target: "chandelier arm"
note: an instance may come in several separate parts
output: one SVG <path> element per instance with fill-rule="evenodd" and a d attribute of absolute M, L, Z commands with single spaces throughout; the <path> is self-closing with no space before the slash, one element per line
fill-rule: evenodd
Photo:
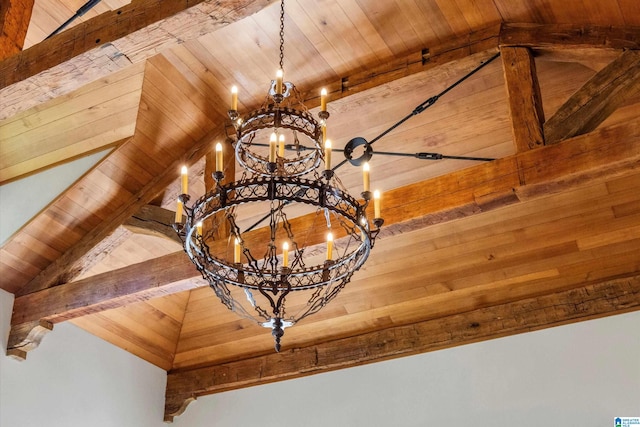
<path fill-rule="evenodd" d="M 319 310 L 335 297 L 367 259 L 383 220 L 379 218 L 373 218 L 374 231 L 365 211 L 370 196 L 364 195 L 364 204 L 350 194 L 332 170 L 318 170 L 323 157 L 324 120 L 329 118 L 323 93 L 320 123 L 308 112 L 294 83 L 283 81 L 284 53 L 284 0 L 281 0 L 279 70 L 271 84 L 264 105 L 241 118 L 237 110 L 237 88 L 232 89 L 232 107 L 228 113 L 235 131 L 234 149 L 236 160 L 243 169 L 240 179 L 223 185 L 222 152 L 216 145 L 216 170 L 213 174 L 216 186 L 188 207 L 189 194 L 179 195 L 174 227 L 188 256 L 225 306 L 240 315 L 270 329 L 275 341 L 275 350 L 280 352 L 280 342 L 286 327 Z M 247 230 L 248 232 L 270 217 L 269 233 L 243 236 L 235 216 L 245 210 L 239 205 L 246 205 L 250 214 L 252 206 L 268 207 L 268 214 Z M 300 222 L 289 221 L 284 209 L 293 201 L 314 209 L 317 213 Z M 269 150 L 255 149 L 252 145 L 271 131 Z M 285 156 L 283 148 L 285 137 L 294 143 L 297 156 Z M 316 147 L 310 154 L 302 152 L 299 136 Z M 303 305 L 298 304 L 298 298 L 287 298 L 293 291 L 308 301 Z M 286 312 L 286 304 L 294 304 L 295 315 Z M 186 172 L 183 172 L 182 192 L 186 193 Z M 317 234 L 329 231 L 325 244 Z M 229 238 L 218 238 L 222 230 L 228 230 Z M 204 234 L 202 224 L 205 220 L 211 225 Z M 294 252 L 293 262 L 289 263 L 290 245 Z M 285 240 L 281 252 L 276 245 Z M 326 222 L 320 221 L 323 212 Z M 234 256 L 228 256 L 231 248 Z"/>

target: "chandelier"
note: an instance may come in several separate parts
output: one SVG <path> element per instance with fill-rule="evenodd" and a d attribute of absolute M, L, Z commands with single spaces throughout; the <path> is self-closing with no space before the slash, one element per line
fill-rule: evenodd
<path fill-rule="evenodd" d="M 182 193 L 178 198 L 174 228 L 183 242 L 185 252 L 225 306 L 239 315 L 272 330 L 276 351 L 280 351 L 284 329 L 317 312 L 337 296 L 367 259 L 382 225 L 379 192 L 370 192 L 368 164 L 363 165 L 363 188 L 361 201 L 350 195 L 331 167 L 331 143 L 327 136 L 327 92 L 322 89 L 319 121 L 308 112 L 296 87 L 283 79 L 284 35 L 284 0 L 280 9 L 280 68 L 271 82 L 265 102 L 260 108 L 241 117 L 238 111 L 238 89 L 233 87 L 229 115 L 232 130 L 229 140 L 235 152 L 235 161 L 243 169 L 239 180 L 225 184 L 223 145 L 216 143 L 214 187 L 192 204 L 188 204 L 186 167 L 182 172 Z M 260 222 L 266 225 L 261 231 L 243 225 L 243 218 L 255 218 L 259 209 L 265 213 Z M 298 217 L 288 219 L 287 210 L 295 205 Z M 373 220 L 368 217 L 369 203 L 373 199 Z M 217 249 L 222 239 L 225 250 L 211 249 L 215 241 Z"/>

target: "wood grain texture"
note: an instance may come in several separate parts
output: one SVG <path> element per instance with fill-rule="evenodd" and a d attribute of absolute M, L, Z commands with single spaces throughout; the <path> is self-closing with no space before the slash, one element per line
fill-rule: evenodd
<path fill-rule="evenodd" d="M 389 206 L 384 215 L 386 224 L 380 237 L 399 235 L 431 225 L 466 217 L 516 203 L 522 198 L 530 200 L 591 182 L 606 176 L 615 176 L 638 167 L 640 159 L 640 122 L 636 121 L 566 141 L 562 144 L 530 151 L 489 164 L 484 164 L 442 177 L 400 188 L 384 194 L 385 201 Z M 53 323 L 155 297 L 207 285 L 183 252 L 175 253 L 117 270 L 18 297 L 15 302 L 12 323 L 19 331 L 22 324 L 41 319 L 49 320 Z M 315 214 L 291 219 L 294 229 L 311 227 L 315 219 Z M 247 244 L 263 241 L 269 230 L 259 229 L 243 235 Z M 228 250 L 227 240 L 211 244 L 211 252 L 223 256 Z M 324 242 L 324 234 L 320 231 L 308 234 L 307 243 L 312 245 Z M 547 164 L 552 157 L 558 166 Z M 620 164 L 620 169 L 611 168 L 611 164 Z"/>
<path fill-rule="evenodd" d="M 383 190 L 383 212 L 387 222 L 368 261 L 334 302 L 286 332 L 284 349 L 308 349 L 383 330 L 388 330 L 563 292 L 607 280 L 640 275 L 638 98 L 628 99 L 593 132 L 550 146 L 515 152 L 501 61 L 494 61 L 444 95 L 439 102 L 376 142 L 371 184 Z M 199 164 L 189 172 L 192 198 L 204 193 L 205 148 L 189 160 L 190 147 L 215 129 L 223 130 L 231 84 L 240 86 L 240 112 L 261 106 L 278 57 L 277 10 L 276 3 L 242 19 L 218 14 L 226 4 L 202 2 L 195 7 L 88 52 L 0 90 L 0 114 L 17 126 L 30 126 L 27 111 L 45 122 L 67 111 L 78 120 L 69 130 L 88 125 L 90 115 L 78 101 L 76 111 L 66 110 L 66 96 L 93 79 L 116 86 L 112 73 L 147 61 L 134 135 L 0 248 L 0 281 L 3 288 L 18 289 L 94 230 L 127 218 L 117 216 L 134 205 L 144 189 L 158 192 L 152 203 L 174 209 L 182 162 Z M 371 140 L 426 99 L 441 92 L 498 50 L 499 22 L 531 22 L 529 40 L 519 34 L 521 47 L 534 50 L 544 112 L 548 118 L 585 82 L 635 42 L 638 22 L 636 7 L 626 0 L 568 2 L 488 0 L 417 1 L 335 0 L 294 0 L 287 2 L 285 74 L 302 93 L 314 115 L 320 87 L 329 85 L 330 135 L 338 148 L 357 135 Z M 83 288 L 63 279 L 60 286 L 23 296 L 51 300 L 54 320 L 74 316 L 73 322 L 107 341 L 174 373 L 272 356 L 273 342 L 268 332 L 239 318 L 220 304 L 207 286 L 164 296 L 179 277 L 198 273 L 186 259 L 170 261 L 176 243 L 120 228 L 76 261 L 70 276 L 81 273 Z M 425 152 L 498 158 L 481 166 L 459 160 L 426 161 L 380 154 L 384 152 Z M 359 168 L 343 167 L 338 175 L 351 194 L 358 194 L 362 184 Z M 37 299 L 37 308 L 20 303 L 27 330 L 45 316 L 46 304 Z M 367 342 L 371 355 L 387 343 Z M 244 211 L 239 215 L 251 224 L 257 213 Z M 53 140 L 64 134 L 63 126 L 53 127 Z M 495 335 L 512 327 L 495 323 Z M 48 112 L 37 108 L 53 96 Z M 302 214 L 291 205 L 290 219 Z M 301 308 L 303 302 L 291 297 L 292 306 Z M 115 280 L 127 284 L 120 294 Z M 51 16 L 66 13 L 52 6 Z M 146 187 L 160 175 L 161 184 Z M 116 93 L 107 89 L 95 98 Z M 126 277 L 141 279 L 140 287 Z"/>
<path fill-rule="evenodd" d="M 142 87 L 144 64 L 139 64 L 113 74 L 110 78 L 90 84 L 80 89 L 0 122 L 0 183 L 5 183 L 116 145 L 122 140 L 133 137 Z"/>
<path fill-rule="evenodd" d="M 45 320 L 36 320 L 17 326 L 15 332 L 8 342 L 7 347 L 7 355 L 17 360 L 25 360 L 28 352 L 39 346 L 42 340 L 53 328 L 53 324 Z"/>
<path fill-rule="evenodd" d="M 150 98 L 156 100 L 155 109 L 145 109 L 137 118 L 144 124 L 153 120 L 154 126 L 148 130 L 140 131 L 127 143 L 116 151 L 127 151 L 131 146 L 138 147 L 145 144 L 149 136 L 155 139 L 154 150 L 167 150 L 172 155 L 163 157 L 168 163 L 159 167 L 155 175 L 149 175 L 149 179 L 143 185 L 136 187 L 135 194 L 125 190 L 119 181 L 101 179 L 104 175 L 100 166 L 85 176 L 75 187 L 81 194 L 81 198 L 95 198 L 94 193 L 83 185 L 84 182 L 103 185 L 103 194 L 95 201 L 101 204 L 103 219 L 98 226 L 92 228 L 85 234 L 60 243 L 60 247 L 66 247 L 64 255 L 58 258 L 43 271 L 21 292 L 28 293 L 45 288 L 62 280 L 66 282 L 80 274 L 84 270 L 82 258 L 92 248 L 109 235 L 122 223 L 149 202 L 176 177 L 182 165 L 193 162 L 209 150 L 211 142 L 220 134 L 220 130 L 210 130 L 213 126 L 201 109 L 206 107 L 195 106 L 196 100 L 187 97 L 176 80 L 169 82 L 165 76 L 156 69 L 151 61 L 145 69 L 155 71 L 146 76 L 141 101 L 145 105 L 151 102 Z M 181 128 L 167 128 L 166 134 L 156 125 L 169 122 L 188 117 L 190 124 Z M 138 156 L 134 162 L 139 162 L 148 170 L 154 163 L 146 163 L 144 157 Z M 162 98 L 156 95 L 159 84 L 165 88 Z M 120 180 L 126 180 L 126 176 L 121 176 Z M 175 108 L 179 104 L 183 108 Z"/>
<path fill-rule="evenodd" d="M 500 46 L 515 46 L 537 48 L 575 49 L 588 48 L 640 49 L 640 27 L 626 27 L 611 25 L 578 25 L 562 23 L 548 24 L 518 24 L 504 23 L 501 28 L 500 41 Z"/>
<path fill-rule="evenodd" d="M 54 67 L 102 44 L 115 41 L 128 36 L 163 19 L 170 18 L 196 5 L 202 1 L 179 1 L 165 2 L 157 0 L 137 0 L 117 10 L 104 13 L 84 23 L 44 41 L 22 53 L 6 60 L 0 65 L 0 87 L 4 87 L 25 79 L 47 69 Z M 269 1 L 239 0 L 214 5 L 215 9 L 208 11 L 228 19 L 238 19 L 254 12 L 269 4 Z M 160 33 L 165 37 L 183 24 L 201 24 L 188 20 L 189 14 L 185 12 L 185 16 L 170 19 L 159 27 Z M 137 48 L 141 50 L 154 49 L 155 45 L 148 43 L 158 43 L 158 37 L 149 37 L 149 31 L 143 31 L 138 34 Z M 173 34 L 174 41 L 183 33 Z M 188 31 L 195 31 L 192 27 Z M 13 73 L 6 73 L 11 69 Z"/>
<path fill-rule="evenodd" d="M 34 0 L 8 0 L 3 2 L 0 8 L 0 61 L 18 53 L 22 50 L 26 36 L 34 4 Z"/>
<path fill-rule="evenodd" d="M 635 96 L 640 90 L 640 50 L 629 50 L 624 52 L 615 60 L 596 74 L 578 91 L 569 98 L 563 105 L 544 125 L 544 137 L 547 144 L 554 144 L 564 139 L 592 131 L 614 111 L 627 100 Z"/>
<path fill-rule="evenodd" d="M 145 205 L 136 213 L 126 220 L 123 226 L 130 231 L 136 233 L 147 234 L 164 238 L 182 244 L 174 229 L 172 225 L 175 219 L 175 212 L 157 206 L 149 205 Z"/>
<path fill-rule="evenodd" d="M 532 52 L 528 48 L 520 47 L 502 47 L 500 51 L 502 59 L 514 140 L 517 152 L 525 151 L 544 145 L 543 124 L 545 120 L 535 64 Z"/>
<path fill-rule="evenodd" d="M 640 309 L 640 276 L 635 275 L 622 278 L 613 278 L 566 291 L 452 315 L 404 326 L 398 326 L 302 348 L 295 348 L 279 354 L 274 354 L 191 370 L 168 373 L 165 406 L 165 422 L 182 413 L 189 401 L 203 395 L 256 385 L 385 360 L 402 356 L 427 352 L 566 324 Z"/>
<path fill-rule="evenodd" d="M 203 138 L 205 129 L 211 126 L 205 113 L 211 111 L 207 98 L 191 84 L 174 72 L 175 67 L 160 55 L 148 63 L 145 69 L 145 77 L 141 98 L 141 109 L 136 121 L 137 131 L 132 140 L 118 149 L 114 155 L 120 157 L 127 167 L 132 163 L 144 164 L 143 168 L 156 175 L 148 175 L 148 183 L 141 191 L 141 186 L 130 187 L 132 182 L 124 174 L 116 181 L 127 186 L 129 195 L 120 192 L 117 186 L 110 188 L 120 199 L 96 212 L 102 220 L 97 228 L 89 229 L 84 241 L 71 252 L 67 248 L 65 255 L 61 257 L 27 287 L 18 292 L 22 295 L 47 287 L 47 283 L 66 282 L 83 271 L 83 255 L 109 234 L 106 230 L 113 230 L 176 178 L 183 161 L 178 159 L 171 165 L 154 165 L 159 159 L 155 153 L 143 158 L 140 153 L 128 154 L 132 148 L 144 151 L 161 149 L 162 144 L 157 144 L 158 135 L 163 135 L 168 144 L 184 144 L 184 150 L 188 144 L 182 129 L 191 129 L 189 137 L 192 141 L 201 138 L 199 142 L 190 146 L 189 151 L 184 157 L 191 159 L 188 163 L 194 162 L 199 156 L 192 153 L 203 154 L 211 149 L 209 142 L 220 140 L 223 133 L 215 131 Z M 450 73 L 452 68 L 460 67 L 467 69 L 478 63 L 475 55 L 449 62 L 443 72 Z M 464 37 L 456 49 L 455 58 L 477 51 L 468 47 L 469 39 Z M 376 84 L 407 76 L 406 70 L 399 74 L 384 74 L 380 77 L 373 76 Z M 87 205 L 79 199 L 94 198 L 87 188 L 77 194 L 78 205 Z M 356 85 L 344 94 L 354 94 L 366 89 L 369 85 Z M 178 156 L 174 148 L 164 151 L 163 160 Z M 69 246 L 70 239 L 55 244 L 57 251 Z M 108 220 L 108 212 L 120 208 L 119 217 Z M 15 289 L 23 285 L 23 279 L 16 274 Z M 319 102 L 317 94 L 319 90 L 314 92 L 310 103 Z M 408 69 L 412 74 L 423 70 L 421 66 Z M 438 67 L 430 70 L 436 80 L 439 75 Z M 111 162 L 107 161 L 99 168 L 111 169 Z M 479 35 L 480 45 L 484 43 L 486 35 Z M 186 120 L 186 124 L 175 123 L 183 116 Z M 437 60 L 438 64 L 451 56 L 446 56 Z M 482 57 L 488 56 L 490 52 L 479 52 Z M 76 186 L 85 189 L 80 181 Z M 448 43 L 446 49 L 456 46 Z M 91 180 L 91 174 L 83 180 Z M 127 196 L 132 205 L 127 205 Z M 135 154 L 135 162 L 130 161 Z M 194 121 L 198 116 L 200 122 Z M 96 175 L 103 173 L 96 171 Z"/>
<path fill-rule="evenodd" d="M 138 0 L 120 9 L 107 12 L 57 35 L 1 62 L 0 67 L 0 111 L 20 112 L 50 99 L 72 91 L 85 84 L 89 83 L 135 63 L 141 62 L 170 47 L 232 23 L 260 10 L 274 0 L 238 0 L 223 2 Z"/>

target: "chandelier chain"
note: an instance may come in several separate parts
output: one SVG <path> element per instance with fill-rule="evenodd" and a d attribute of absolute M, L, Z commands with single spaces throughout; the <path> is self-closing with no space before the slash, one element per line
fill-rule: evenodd
<path fill-rule="evenodd" d="M 283 66 L 284 56 L 284 0 L 281 0 L 280 21 L 280 34 L 279 32 L 280 37 L 279 58 L 279 62 L 280 70 L 284 70 Z"/>

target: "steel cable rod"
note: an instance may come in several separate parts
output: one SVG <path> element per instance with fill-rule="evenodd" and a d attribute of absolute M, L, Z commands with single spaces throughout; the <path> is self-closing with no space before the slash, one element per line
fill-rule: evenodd
<path fill-rule="evenodd" d="M 412 117 L 421 113 L 436 103 L 438 99 L 450 91 L 500 56 L 499 52 L 478 66 L 436 95 L 429 98 L 413 109 L 411 113 L 404 117 L 393 125 L 374 138 L 368 145 L 371 145 L 392 131 Z M 393 153 L 378 153 L 381 154 L 394 155 L 416 157 L 422 159 L 429 159 L 433 160 L 444 159 L 455 159 L 485 161 L 491 161 L 496 159 L 458 156 L 446 156 L 436 153 L 417 153 L 413 154 Z M 245 232 L 251 231 L 267 219 L 270 218 L 270 212 L 245 230 Z M 308 147 L 298 146 L 289 144 L 284 148 L 291 149 L 309 149 Z M 346 157 L 345 159 L 332 168 L 333 172 L 349 161 Z M 269 144 L 264 144 L 256 143 L 257 146 L 266 146 Z M 332 149 L 332 151 L 345 151 L 338 149 Z M 285 202 L 285 206 L 289 204 L 289 202 Z"/>

